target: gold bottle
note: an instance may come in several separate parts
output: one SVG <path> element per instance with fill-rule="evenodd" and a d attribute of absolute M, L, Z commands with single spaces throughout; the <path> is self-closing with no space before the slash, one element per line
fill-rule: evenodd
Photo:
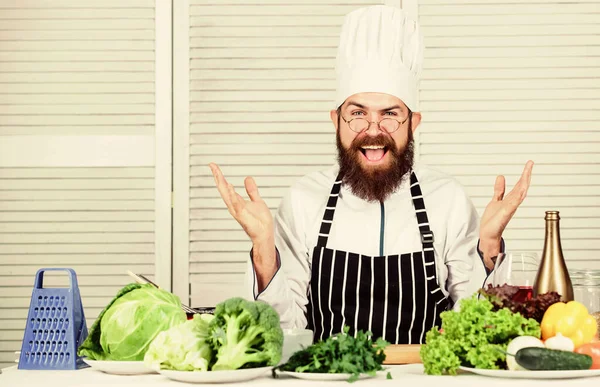
<path fill-rule="evenodd" d="M 572 283 L 567 269 L 562 250 L 559 223 L 560 217 L 558 211 L 546 211 L 545 222 L 545 239 L 543 251 L 539 269 L 534 283 L 533 292 L 534 297 L 551 291 L 554 291 L 561 295 L 561 301 L 566 302 L 570 301 L 574 299 Z"/>

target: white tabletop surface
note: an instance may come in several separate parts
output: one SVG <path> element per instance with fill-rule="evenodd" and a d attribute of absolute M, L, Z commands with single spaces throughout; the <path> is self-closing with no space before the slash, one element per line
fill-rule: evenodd
<path fill-rule="evenodd" d="M 523 387 L 548 385 L 565 386 L 592 386 L 596 387 L 600 385 L 600 377 L 560 380 L 502 379 L 486 377 L 469 374 L 463 374 L 456 376 L 432 376 L 424 375 L 422 365 L 418 364 L 400 365 L 386 366 L 391 372 L 393 379 L 389 380 L 382 376 L 375 378 L 360 380 L 352 384 L 338 381 L 329 381 L 325 382 L 301 380 L 283 376 L 274 380 L 270 375 L 244 383 L 222 384 L 217 386 L 238 386 L 251 384 L 253 386 L 332 386 L 387 386 L 450 387 L 455 386 L 459 387 L 478 386 L 476 387 L 503 386 Z M 74 371 L 38 371 L 20 370 L 15 367 L 11 367 L 3 370 L 0 376 L 0 387 L 68 387 L 91 386 L 106 387 L 111 386 L 145 387 L 149 386 L 182 387 L 187 387 L 191 385 L 170 380 L 159 374 L 131 376 L 122 376 L 106 374 L 90 368 Z"/>

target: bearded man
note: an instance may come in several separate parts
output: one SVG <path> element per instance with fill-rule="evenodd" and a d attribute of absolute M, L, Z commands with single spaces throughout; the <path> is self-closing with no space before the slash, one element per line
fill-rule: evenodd
<path fill-rule="evenodd" d="M 350 326 L 350 335 L 361 329 L 395 344 L 423 344 L 426 331 L 440 324 L 440 313 L 458 305 L 460 299 L 472 295 L 484 282 L 502 248 L 502 233 L 528 192 L 533 163 L 528 161 L 520 180 L 504 198 L 505 182 L 502 176 L 497 177 L 493 196 L 480 221 L 475 208 L 462 187 L 456 180 L 434 169 L 413 163 L 414 148 L 413 136 L 422 119 L 416 105 L 423 50 L 419 26 L 400 9 L 387 6 L 371 6 L 347 14 L 342 28 L 337 57 L 337 92 L 335 105 L 330 114 L 337 140 L 338 162 L 329 169 L 304 176 L 292 187 L 283 199 L 274 220 L 251 177 L 244 180 L 249 201 L 236 193 L 215 164 L 210 165 L 219 191 L 230 212 L 246 232 L 253 244 L 249 262 L 249 277 L 254 299 L 265 301 L 278 310 L 283 328 L 307 328 L 313 331 L 315 340 L 324 339 Z"/>

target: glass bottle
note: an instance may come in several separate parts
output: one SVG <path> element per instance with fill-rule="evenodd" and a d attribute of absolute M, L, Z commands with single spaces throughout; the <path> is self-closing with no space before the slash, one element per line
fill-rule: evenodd
<path fill-rule="evenodd" d="M 560 218 L 558 211 L 546 211 L 545 222 L 545 239 L 543 251 L 540 264 L 533 288 L 534 297 L 541 294 L 554 291 L 561 295 L 561 301 L 566 302 L 570 301 L 574 299 L 572 283 L 569 274 L 563 255 L 561 243 L 559 222 Z"/>

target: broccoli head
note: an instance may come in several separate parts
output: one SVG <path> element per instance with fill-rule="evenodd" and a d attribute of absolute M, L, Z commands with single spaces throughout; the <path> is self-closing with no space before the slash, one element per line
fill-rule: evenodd
<path fill-rule="evenodd" d="M 252 368 L 277 365 L 281 359 L 283 343 L 283 332 L 280 326 L 280 319 L 278 314 L 269 304 L 259 301 L 250 301 L 236 297 L 227 300 L 217 305 L 214 313 L 214 317 L 209 326 L 209 334 L 208 339 L 210 344 L 216 353 L 216 362 L 212 365 L 211 370 L 233 370 L 243 368 Z"/>

